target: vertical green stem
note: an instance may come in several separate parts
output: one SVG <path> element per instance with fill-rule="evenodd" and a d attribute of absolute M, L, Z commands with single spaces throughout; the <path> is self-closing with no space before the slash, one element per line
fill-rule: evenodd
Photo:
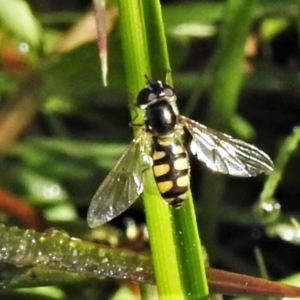
<path fill-rule="evenodd" d="M 195 215 L 194 204 L 190 194 L 181 210 L 172 209 L 172 222 L 174 238 L 177 245 L 176 249 L 181 277 L 183 289 L 185 290 L 186 299 L 205 299 L 209 297 L 209 292 L 205 270 L 205 259 L 203 253 Z"/>
<path fill-rule="evenodd" d="M 146 74 L 150 71 L 149 60 L 147 54 L 147 46 L 146 46 L 143 34 L 143 20 L 140 13 L 139 0 L 126 1 L 119 0 L 120 24 L 120 28 L 122 36 L 122 41 L 124 61 L 124 65 L 126 80 L 126 84 L 128 91 L 131 95 L 136 95 L 145 84 L 144 74 Z M 135 109 L 131 109 L 132 121 L 137 124 L 142 124 L 141 113 L 137 119 L 136 115 L 137 111 Z"/>
<path fill-rule="evenodd" d="M 146 29 L 148 44 L 148 49 L 149 57 L 153 79 L 160 79 L 165 81 L 166 77 L 170 72 L 170 65 L 168 53 L 167 44 L 163 23 L 162 14 L 160 4 L 160 2 L 155 0 L 156 1 L 145 1 L 143 2 L 145 22 L 147 24 Z M 168 84 L 172 85 L 171 76 L 169 76 L 168 80 Z"/>
<path fill-rule="evenodd" d="M 166 223 L 160 228 L 165 231 L 157 235 L 158 232 L 152 231 L 156 238 L 169 237 L 166 228 L 170 229 L 173 236 L 173 249 L 176 254 L 176 260 L 173 262 L 176 263 L 180 278 L 182 294 L 174 294 L 177 300 L 180 296 L 186 299 L 199 299 L 206 298 L 209 294 L 201 245 L 195 215 L 192 197 L 190 194 L 182 208 L 178 210 L 168 208 L 169 212 L 166 216 Z M 152 76 L 159 76 L 163 81 L 170 73 L 170 67 L 165 34 L 164 30 L 161 10 L 159 1 L 143 1 L 144 14 L 147 34 L 149 59 L 151 66 Z M 161 247 L 156 242 L 152 241 L 151 246 L 152 251 L 156 252 L 160 257 L 155 263 L 156 267 L 161 270 L 161 278 L 165 276 L 165 263 L 168 256 L 173 258 L 173 252 L 172 254 Z M 157 204 L 145 202 L 148 225 L 157 226 L 158 216 L 150 206 L 148 211 L 147 208 L 148 204 L 152 206 L 157 205 L 161 211 L 166 210 L 161 206 L 167 206 L 164 204 Z M 168 83 L 172 84 L 171 76 L 168 76 Z M 158 277 L 158 272 L 155 273 Z"/>
<path fill-rule="evenodd" d="M 300 47 L 300 0 L 296 0 L 296 2 L 298 9 L 298 13 L 297 11 L 298 15 L 297 21 L 298 29 L 298 42 Z M 298 55 L 299 57 L 299 52 Z"/>
<path fill-rule="evenodd" d="M 286 166 L 291 156 L 298 146 L 300 141 L 300 127 L 296 127 L 292 133 L 288 136 L 282 144 L 279 150 L 278 154 L 276 158 L 275 163 L 276 168 L 269 176 L 264 186 L 264 188 L 260 195 L 261 200 L 272 198 L 275 192 L 277 187 L 281 180 Z"/>
<path fill-rule="evenodd" d="M 143 193 L 146 217 L 150 240 L 152 256 L 157 286 L 160 299 L 200 299 L 208 297 L 208 287 L 205 274 L 204 262 L 201 252 L 201 248 L 191 195 L 181 209 L 175 210 L 167 205 L 159 194 L 153 178 L 152 171 L 145 171 L 144 189 Z M 155 0 L 150 1 L 134 0 L 119 0 L 121 24 L 125 57 L 125 73 L 127 77 L 128 90 L 136 95 L 142 87 L 141 80 L 144 74 L 151 74 L 149 64 L 151 65 L 151 71 L 160 76 L 164 75 L 170 70 L 165 37 L 159 1 Z"/>
<path fill-rule="evenodd" d="M 256 0 L 229 0 L 225 8 L 223 21 L 219 34 L 219 41 L 216 56 L 214 62 L 214 69 L 212 73 L 212 83 L 210 87 L 211 94 L 210 105 L 208 111 L 207 125 L 224 131 L 224 128 L 228 127 L 234 116 L 239 92 L 243 77 L 242 67 L 244 60 L 244 47 L 251 23 L 253 12 L 256 4 Z M 213 174 L 207 172 L 203 180 L 201 187 L 203 201 L 202 205 L 209 214 L 200 214 L 202 224 L 205 224 L 204 240 L 212 261 L 218 258 L 219 252 L 214 250 L 216 245 L 216 225 L 218 225 L 220 196 L 222 192 L 223 184 L 222 178 Z"/>
<path fill-rule="evenodd" d="M 242 68 L 244 61 L 244 47 L 251 23 L 253 12 L 256 4 L 256 0 L 229 0 L 227 3 L 224 14 L 223 24 L 220 28 L 219 39 L 216 56 L 214 71 L 212 75 L 211 98 L 208 117 L 208 124 L 223 130 L 229 125 L 235 112 L 239 92 L 243 77 Z"/>
<path fill-rule="evenodd" d="M 163 201 L 158 193 L 157 188 L 154 182 L 152 173 L 147 171 L 147 179 L 146 177 L 147 186 L 145 186 L 144 201 L 147 225 L 149 233 L 152 258 L 159 295 L 163 299 L 184 299 L 184 291 L 182 287 L 181 280 L 176 252 L 176 244 L 172 233 L 173 231 L 172 225 L 170 221 L 170 216 L 169 207 Z"/>
<path fill-rule="evenodd" d="M 162 200 L 157 191 L 151 172 L 149 170 L 145 172 L 144 181 L 144 191 L 143 196 L 148 230 L 150 238 L 152 257 L 158 289 L 159 295 L 161 299 L 182 299 L 184 293 L 183 292 L 181 285 L 174 243 L 169 215 L 169 208 Z M 151 74 L 147 49 L 147 35 L 145 31 L 145 26 L 142 8 L 144 2 L 137 0 L 119 0 L 120 25 L 122 37 L 125 66 L 125 71 L 128 89 L 132 94 L 136 95 L 145 84 L 144 74 Z M 142 123 L 141 117 L 136 123 Z M 131 111 L 133 118 L 135 113 Z"/>

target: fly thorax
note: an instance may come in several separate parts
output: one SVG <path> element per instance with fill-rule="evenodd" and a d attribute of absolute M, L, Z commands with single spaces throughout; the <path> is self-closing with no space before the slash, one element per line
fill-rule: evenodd
<path fill-rule="evenodd" d="M 145 115 L 145 124 L 148 130 L 152 135 L 157 136 L 164 136 L 169 134 L 174 131 L 177 123 L 177 115 L 174 110 L 171 104 L 166 101 L 160 101 L 150 105 L 146 108 Z"/>

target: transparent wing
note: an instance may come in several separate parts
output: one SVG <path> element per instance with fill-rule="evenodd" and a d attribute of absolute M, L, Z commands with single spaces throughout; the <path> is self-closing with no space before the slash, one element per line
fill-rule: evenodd
<path fill-rule="evenodd" d="M 237 139 L 235 139 L 228 135 L 211 129 L 190 119 L 183 116 L 179 116 L 179 123 L 189 131 L 193 139 L 190 146 L 192 153 L 196 155 L 198 159 L 204 162 L 209 169 L 219 172 L 236 176 L 246 177 L 255 176 L 261 173 L 270 173 L 274 168 L 273 163 L 269 156 L 254 146 Z"/>
<path fill-rule="evenodd" d="M 109 221 L 120 214 L 125 210 L 136 200 L 143 190 L 143 173 L 147 166 L 144 160 L 147 156 L 142 153 L 141 149 L 144 138 L 144 133 L 142 132 L 130 145 L 130 146 L 104 180 L 93 197 L 88 211 L 87 218 L 88 225 L 91 227 L 99 226 Z"/>

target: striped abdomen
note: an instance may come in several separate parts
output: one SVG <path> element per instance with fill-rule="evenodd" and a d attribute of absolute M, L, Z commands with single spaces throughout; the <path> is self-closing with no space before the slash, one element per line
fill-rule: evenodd
<path fill-rule="evenodd" d="M 153 167 L 152 165 L 153 172 L 158 189 L 164 200 L 174 207 L 179 207 L 186 198 L 189 185 L 189 173 L 190 168 L 187 154 L 180 142 L 175 139 L 164 139 L 156 138 L 154 141 L 152 157 L 153 161 Z"/>

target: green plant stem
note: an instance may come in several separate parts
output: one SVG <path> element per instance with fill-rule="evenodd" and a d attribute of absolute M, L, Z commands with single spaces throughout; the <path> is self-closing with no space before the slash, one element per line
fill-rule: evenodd
<path fill-rule="evenodd" d="M 298 30 L 298 46 L 300 46 L 300 22 L 299 18 L 300 14 L 300 0 L 297 0 L 296 2 L 298 10 L 298 16 L 297 20 Z"/>
<path fill-rule="evenodd" d="M 106 247 L 76 239 L 66 236 L 64 232 L 57 231 L 50 233 L 39 233 L 33 230 L 24 230 L 13 227 L 6 227 L 0 224 L 0 244 L 5 246 L 0 247 L 0 262 L 23 266 L 47 267 L 55 270 L 76 272 L 77 273 L 84 273 L 95 276 L 110 276 L 142 282 L 153 283 L 153 275 L 151 261 L 146 255 L 139 255 L 129 250 L 120 250 Z"/>
<path fill-rule="evenodd" d="M 158 292 L 161 299 L 198 299 L 207 297 L 208 291 L 204 266 L 194 212 L 193 205 L 191 198 L 185 203 L 185 208 L 175 211 L 166 205 L 159 194 L 152 175 L 149 170 L 145 172 L 144 201 L 146 216 L 156 280 L 158 288 Z M 169 63 L 159 2 L 155 0 L 146 2 L 142 1 L 123 0 L 119 2 L 120 22 L 123 40 L 123 46 L 125 61 L 125 73 L 127 77 L 128 90 L 136 95 L 142 87 L 141 80 L 144 74 L 151 74 L 150 70 L 161 76 L 169 71 Z M 151 69 L 148 64 L 149 60 Z"/>
<path fill-rule="evenodd" d="M 166 279 L 166 267 L 174 268 L 174 272 L 179 272 L 181 287 L 182 291 L 181 294 L 172 293 L 177 299 L 180 295 L 186 299 L 199 299 L 207 297 L 209 292 L 205 272 L 204 260 L 194 211 L 193 200 L 190 193 L 189 196 L 182 208 L 178 210 L 167 207 L 160 199 L 159 203 L 145 201 L 146 213 L 150 236 L 151 248 L 157 255 L 154 259 L 154 267 L 159 291 L 163 288 L 159 285 L 159 281 L 165 282 L 167 279 L 167 284 L 171 286 L 173 278 Z M 163 77 L 167 77 L 167 83 L 172 84 L 169 61 L 161 11 L 159 1 L 143 1 L 143 6 L 148 44 L 147 43 L 149 59 L 151 65 L 152 75 L 159 76 L 164 80 Z M 169 243 L 173 242 L 172 250 L 165 245 L 165 238 L 170 238 Z M 166 263 L 167 258 L 170 262 L 174 259 L 173 266 Z M 175 249 L 176 257 L 170 252 Z M 162 236 L 164 240 L 163 246 L 161 243 Z M 173 241 L 171 238 L 170 233 L 172 233 Z M 158 225 L 157 219 L 160 220 Z"/>
<path fill-rule="evenodd" d="M 300 127 L 296 127 L 291 135 L 287 137 L 280 148 L 277 156 L 275 162 L 275 169 L 269 176 L 260 195 L 261 200 L 272 198 L 275 191 L 278 185 L 281 180 L 285 168 L 288 161 L 293 153 L 296 149 L 299 144 L 300 138 Z"/>
<path fill-rule="evenodd" d="M 229 0 L 226 5 L 224 13 L 223 25 L 220 30 L 219 35 L 219 41 L 215 61 L 214 71 L 212 75 L 211 98 L 208 115 L 208 125 L 212 125 L 216 128 L 224 130 L 230 123 L 235 111 L 239 92 L 243 77 L 242 69 L 244 61 L 244 47 L 251 23 L 253 14 L 256 4 L 256 0 Z"/>
<path fill-rule="evenodd" d="M 128 92 L 132 95 L 137 95 L 139 91 L 145 84 L 144 74 L 148 74 L 150 71 L 149 60 L 147 54 L 147 49 L 143 33 L 144 23 L 141 17 L 141 10 L 139 4 L 139 0 L 125 1 L 120 0 L 118 1 L 120 16 L 120 28 L 122 36 L 122 41 L 124 61 L 124 65 L 126 80 L 126 85 Z M 142 116 L 140 112 L 134 108 L 130 108 L 132 123 L 135 124 L 142 124 Z M 137 132 L 134 127 L 135 133 Z"/>
<path fill-rule="evenodd" d="M 181 273 L 182 286 L 184 288 L 187 299 L 203 299 L 207 298 L 209 293 L 205 270 L 205 260 L 202 249 L 196 221 L 193 200 L 190 194 L 181 210 L 173 209 L 171 214 L 174 239 L 177 244 L 176 250 L 179 264 L 179 269 Z"/>
<path fill-rule="evenodd" d="M 224 131 L 229 125 L 234 118 L 238 96 L 243 77 L 242 68 L 244 60 L 244 47 L 247 36 L 248 35 L 254 9 L 256 4 L 256 0 L 229 0 L 226 5 L 224 13 L 223 24 L 220 29 L 218 46 L 215 58 L 213 64 L 212 79 L 210 89 L 211 98 L 209 103 L 207 123 L 210 127 Z M 221 197 L 223 186 L 223 182 L 222 177 L 206 172 L 201 185 L 201 189 L 203 201 L 202 205 L 208 213 L 200 213 L 201 223 L 205 224 L 204 241 L 212 261 L 216 260 L 220 254 L 216 245 L 216 234 L 219 215 L 219 202 Z"/>
<path fill-rule="evenodd" d="M 144 191 L 143 195 L 148 229 L 149 233 L 155 274 L 159 295 L 161 299 L 173 299 L 183 294 L 176 259 L 176 254 L 174 250 L 174 244 L 169 215 L 167 206 L 163 202 L 157 191 L 151 172 L 149 170 L 144 173 Z M 136 96 L 145 83 L 144 74 L 151 74 L 150 70 L 148 54 L 146 47 L 147 43 L 147 35 L 145 31 L 145 27 L 142 10 L 142 1 L 132 0 L 119 0 L 120 25 L 122 36 L 125 65 L 125 71 L 127 83 L 127 89 Z M 133 119 L 135 114 L 134 109 L 130 109 Z M 143 119 L 138 118 L 140 125 Z"/>
<path fill-rule="evenodd" d="M 160 6 L 160 2 L 155 0 L 156 1 L 143 1 L 143 8 L 146 27 L 145 26 L 145 30 L 147 34 L 147 41 L 149 60 L 150 62 L 153 79 L 160 79 L 168 82 L 168 84 L 172 85 L 172 79 L 170 75 L 170 66 L 168 54 L 167 43 L 163 24 L 162 13 Z"/>
<path fill-rule="evenodd" d="M 172 224 L 171 225 L 169 208 L 163 201 L 158 193 L 157 188 L 154 182 L 152 173 L 147 171 L 146 178 L 147 186 L 145 186 L 144 199 L 146 218 L 151 247 L 152 260 L 155 272 L 155 276 L 159 294 L 162 299 L 183 299 L 184 295 L 184 291 L 182 287 L 179 269 L 179 264 L 176 252 L 176 243 L 174 240 Z"/>

